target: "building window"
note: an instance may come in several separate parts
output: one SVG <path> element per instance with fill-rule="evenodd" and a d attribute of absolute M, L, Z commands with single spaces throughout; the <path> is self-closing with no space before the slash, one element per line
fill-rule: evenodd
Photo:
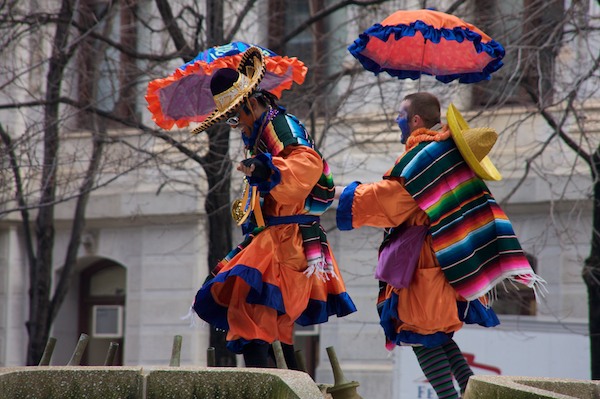
<path fill-rule="evenodd" d="M 116 3 L 108 0 L 82 0 L 79 4 L 78 22 L 83 30 L 81 43 L 77 57 L 78 84 L 77 88 L 79 101 L 82 105 L 114 113 L 118 118 L 133 118 L 136 114 L 135 82 L 139 73 L 135 58 L 130 54 L 135 53 L 137 42 L 137 25 L 136 20 L 137 0 L 127 0 Z M 87 113 L 81 112 L 77 121 L 79 128 L 92 128 L 91 124 L 93 120 Z M 108 42 L 118 43 L 120 51 Z"/>
<path fill-rule="evenodd" d="M 538 103 L 542 106 L 552 101 L 555 59 L 561 43 L 562 30 L 561 23 L 564 18 L 564 2 L 556 0 L 507 0 L 503 1 L 485 0 L 475 0 L 476 25 L 493 39 L 505 46 L 506 54 L 503 67 L 492 75 L 491 80 L 474 84 L 472 100 L 474 107 L 483 107 L 491 105 L 521 105 Z"/>
<path fill-rule="evenodd" d="M 269 33 L 267 46 L 274 52 L 297 58 L 306 64 L 310 71 L 304 84 L 299 87 L 295 87 L 293 91 L 284 92 L 282 100 L 284 104 L 289 105 L 295 114 L 303 118 L 310 114 L 317 116 L 326 113 L 327 99 L 333 100 L 333 87 L 330 87 L 329 74 L 337 73 L 345 52 L 345 46 L 335 44 L 342 37 L 345 42 L 345 30 L 340 22 L 336 20 L 339 16 L 335 13 L 315 21 L 284 43 L 282 39 L 289 35 L 313 16 L 329 6 L 330 0 L 269 0 Z"/>
<path fill-rule="evenodd" d="M 126 310 L 125 306 L 126 290 L 126 269 L 121 265 L 106 259 L 102 259 L 87 267 L 80 275 L 79 312 L 79 331 L 88 334 L 90 338 L 88 344 L 81 361 L 81 365 L 90 365 L 99 366 L 104 364 L 111 342 L 119 345 L 113 365 L 123 365 L 125 318 Z"/>
<path fill-rule="evenodd" d="M 492 306 L 493 310 L 498 314 L 511 315 L 521 315 L 532 316 L 536 315 L 537 303 L 533 289 L 527 287 L 521 284 L 515 284 L 505 283 L 504 286 L 502 284 L 496 287 L 497 298 L 493 299 Z M 537 270 L 537 259 L 529 253 L 524 253 L 535 273 Z"/>

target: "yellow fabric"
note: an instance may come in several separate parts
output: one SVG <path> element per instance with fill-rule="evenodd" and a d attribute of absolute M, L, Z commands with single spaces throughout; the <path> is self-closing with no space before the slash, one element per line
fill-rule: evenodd
<path fill-rule="evenodd" d="M 447 120 L 454 140 L 460 152 L 465 160 L 473 170 L 481 179 L 498 181 L 502 179 L 502 176 L 488 156 L 483 157 L 480 161 L 477 156 L 472 151 L 464 137 L 463 131 L 468 130 L 469 126 L 462 116 L 453 104 L 450 104 L 447 113 Z"/>
<path fill-rule="evenodd" d="M 251 207 L 254 212 L 255 220 L 259 228 L 260 227 L 264 227 L 265 225 L 264 219 L 262 214 L 260 200 L 260 195 L 259 195 L 256 187 L 253 187 L 252 201 L 252 205 Z"/>

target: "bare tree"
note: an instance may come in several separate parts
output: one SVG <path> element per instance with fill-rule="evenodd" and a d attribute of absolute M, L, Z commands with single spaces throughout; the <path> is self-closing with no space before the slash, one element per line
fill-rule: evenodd
<path fill-rule="evenodd" d="M 205 209 L 208 216 L 208 271 L 231 249 L 230 204 L 231 161 L 229 154 L 229 129 L 218 125 L 206 132 L 208 147 L 198 152 L 193 138 L 165 132 L 144 124 L 140 113 L 145 83 L 167 71 L 156 67 L 166 63 L 189 62 L 201 50 L 234 40 L 251 22 L 246 20 L 249 15 L 260 15 L 260 2 L 249 0 L 235 5 L 216 0 L 201 2 L 154 0 L 157 12 L 144 13 L 138 1 L 104 2 L 63 0 L 43 8 L 28 8 L 16 0 L 1 3 L 0 30 L 3 34 L 0 50 L 7 60 L 0 80 L 8 101 L 0 102 L 0 111 L 4 112 L 0 129 L 3 159 L 11 176 L 2 173 L 2 215 L 19 214 L 26 250 L 30 277 L 27 365 L 38 364 L 54 320 L 72 283 L 82 234 L 85 227 L 87 201 L 94 191 L 114 183 L 129 171 L 153 166 L 162 178 L 158 191 L 166 185 L 182 183 L 173 179 L 166 170 L 188 170 L 196 176 L 188 161 L 201 167 L 207 183 Z M 289 27 L 276 45 L 284 53 L 287 43 L 306 31 L 316 44 L 322 41 L 324 20 L 335 12 L 353 7 L 361 8 L 386 2 L 382 0 L 352 1 L 345 0 L 326 7 L 320 1 L 313 2 L 306 18 Z M 73 203 L 70 238 L 57 281 L 53 281 L 53 261 L 55 253 L 56 206 L 69 200 Z M 212 330 L 211 345 L 218 347 L 218 365 L 233 365 L 235 358 L 224 349 L 224 335 Z M 142 30 L 156 37 L 169 38 L 165 46 L 145 52 L 139 44 Z M 337 80 L 320 72 L 313 78 L 305 95 L 326 83 L 330 85 Z M 79 151 L 73 152 L 61 147 L 72 140 L 69 132 L 85 132 L 84 139 L 78 141 Z M 318 62 L 327 55 L 321 43 L 306 64 L 318 70 Z M 176 158 L 168 148 L 161 152 L 150 148 L 150 139 L 159 139 L 182 155 Z M 22 76 L 33 76 L 46 84 L 34 90 Z M 233 18 L 224 23 L 224 10 L 236 10 Z M 160 15 L 161 25 L 157 28 L 155 15 Z M 119 151 L 107 151 L 108 147 L 120 147 Z M 20 118 L 14 118 L 16 110 L 21 112 Z M 307 113 L 320 109 L 308 107 Z M 279 5 L 288 8 L 288 1 Z M 83 169 L 72 165 L 87 165 Z"/>

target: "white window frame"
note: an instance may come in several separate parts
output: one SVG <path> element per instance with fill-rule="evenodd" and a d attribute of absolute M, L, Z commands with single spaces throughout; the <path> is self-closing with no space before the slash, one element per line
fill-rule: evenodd
<path fill-rule="evenodd" d="M 124 307 L 121 305 L 94 305 L 92 309 L 92 337 L 97 338 L 123 338 L 123 311 Z M 97 315 L 99 310 L 106 310 L 109 309 L 117 309 L 117 325 L 116 331 L 108 333 L 99 333 L 97 330 Z"/>
<path fill-rule="evenodd" d="M 319 335 L 319 326 L 320 325 L 316 324 L 315 325 L 307 326 L 302 326 L 302 330 L 299 330 L 297 326 L 294 332 L 296 336 L 315 336 Z"/>

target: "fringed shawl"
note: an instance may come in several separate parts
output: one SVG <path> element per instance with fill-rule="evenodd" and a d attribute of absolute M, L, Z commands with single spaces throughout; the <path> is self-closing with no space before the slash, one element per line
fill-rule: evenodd
<path fill-rule="evenodd" d="M 467 300 L 474 300 L 488 293 L 499 283 L 505 279 L 510 279 L 535 289 L 536 283 L 543 286 L 546 282 L 535 274 L 526 258 L 509 220 L 496 201 L 483 181 L 476 176 L 466 163 L 452 140 L 448 139 L 443 141 L 424 142 L 417 145 L 402 157 L 383 178 L 400 177 L 405 178 L 405 187 L 420 207 L 430 218 L 430 231 L 433 241 L 433 249 L 449 283 Z"/>

